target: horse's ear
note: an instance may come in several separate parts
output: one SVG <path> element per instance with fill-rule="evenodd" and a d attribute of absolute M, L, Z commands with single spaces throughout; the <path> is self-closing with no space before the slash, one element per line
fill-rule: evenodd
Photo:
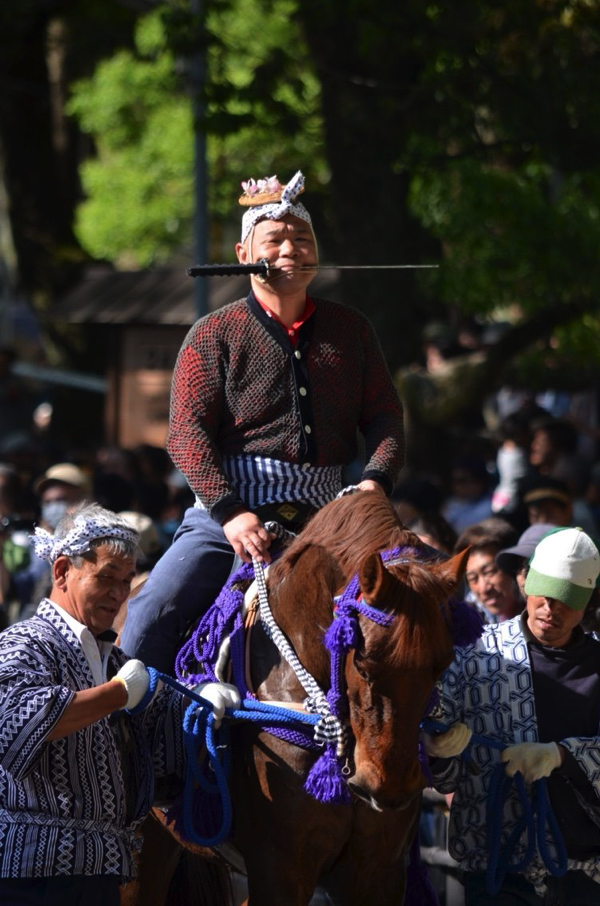
<path fill-rule="evenodd" d="M 368 603 L 378 597 L 393 580 L 389 572 L 385 567 L 378 552 L 375 552 L 367 556 L 360 565 L 358 573 L 359 584 L 363 594 Z"/>
<path fill-rule="evenodd" d="M 471 549 L 471 547 L 469 547 L 447 560 L 438 562 L 432 567 L 432 571 L 440 578 L 445 579 L 448 584 L 448 589 L 450 593 L 456 591 L 464 575 Z"/>

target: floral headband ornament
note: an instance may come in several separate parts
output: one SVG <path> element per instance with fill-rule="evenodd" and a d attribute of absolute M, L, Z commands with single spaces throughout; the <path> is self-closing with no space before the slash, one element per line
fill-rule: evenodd
<path fill-rule="evenodd" d="M 293 177 L 286 186 L 282 186 L 276 176 L 268 177 L 256 181 L 252 178 L 241 184 L 244 191 L 239 199 L 239 203 L 248 208 L 242 219 L 241 243 L 243 243 L 256 223 L 265 219 L 277 220 L 289 213 L 312 225 L 310 214 L 302 204 L 296 202 L 297 196 L 304 191 L 304 176 L 300 170 Z"/>
<path fill-rule="evenodd" d="M 60 555 L 73 556 L 80 555 L 90 550 L 92 541 L 102 538 L 112 538 L 125 541 L 136 545 L 139 539 L 139 534 L 134 530 L 100 525 L 93 519 L 87 519 L 83 516 L 77 516 L 74 521 L 74 526 L 65 537 L 58 539 L 42 528 L 36 526 L 33 542 L 36 555 L 41 559 L 53 563 Z"/>

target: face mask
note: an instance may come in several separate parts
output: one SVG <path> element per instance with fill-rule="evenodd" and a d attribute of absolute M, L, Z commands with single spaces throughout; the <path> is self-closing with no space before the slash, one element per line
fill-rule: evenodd
<path fill-rule="evenodd" d="M 42 505 L 41 510 L 41 517 L 45 524 L 53 531 L 55 530 L 61 518 L 67 512 L 68 506 L 67 501 L 51 501 Z"/>

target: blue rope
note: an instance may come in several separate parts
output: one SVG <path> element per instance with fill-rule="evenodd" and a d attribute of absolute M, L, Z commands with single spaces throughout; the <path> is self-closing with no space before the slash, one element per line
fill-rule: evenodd
<path fill-rule="evenodd" d="M 492 772 L 488 794 L 486 814 L 486 827 L 488 846 L 488 862 L 486 874 L 487 894 L 494 895 L 498 893 L 508 872 L 521 872 L 528 866 L 534 855 L 536 842 L 544 865 L 553 876 L 559 877 L 565 874 L 568 866 L 566 849 L 558 823 L 550 804 L 546 778 L 541 778 L 532 784 L 533 791 L 532 800 L 529 799 L 522 775 L 518 771 L 512 779 L 505 774 L 505 764 L 499 761 Z M 503 806 L 513 782 L 522 808 L 522 816 L 510 833 L 503 848 L 501 842 Z M 466 762 L 473 762 L 472 745 L 480 744 L 501 751 L 507 746 L 496 739 L 474 733 L 462 755 Z M 448 731 L 448 726 L 441 722 L 427 719 L 421 724 L 426 733 Z M 525 850 L 521 859 L 511 863 L 512 856 L 524 832 L 526 836 Z M 545 827 L 556 848 L 556 860 L 551 857 Z"/>
<path fill-rule="evenodd" d="M 183 718 L 183 732 L 187 758 L 187 770 L 183 793 L 182 820 L 185 837 L 191 842 L 201 846 L 214 846 L 226 839 L 230 834 L 232 819 L 232 808 L 228 780 L 231 759 L 230 736 L 230 725 L 225 721 L 216 729 L 212 703 L 171 677 L 148 666 L 150 680 L 148 689 L 139 704 L 127 711 L 134 716 L 142 712 L 155 695 L 160 680 L 191 700 Z M 226 709 L 225 716 L 231 720 L 248 722 L 271 728 L 285 728 L 306 730 L 315 726 L 321 718 L 319 714 L 309 714 L 251 699 L 245 699 L 241 709 Z M 196 830 L 193 813 L 195 782 L 208 797 L 215 797 L 215 806 L 220 805 L 219 827 L 209 836 L 201 836 Z M 206 748 L 207 756 L 201 765 L 199 757 L 203 744 Z M 214 779 L 210 780 L 209 771 Z"/>

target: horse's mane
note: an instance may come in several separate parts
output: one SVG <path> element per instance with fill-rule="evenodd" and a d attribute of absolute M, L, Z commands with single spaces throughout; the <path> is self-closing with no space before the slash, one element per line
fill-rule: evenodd
<path fill-rule="evenodd" d="M 433 660 L 445 667 L 451 658 L 452 644 L 442 607 L 445 599 L 451 592 L 451 581 L 445 583 L 443 575 L 431 574 L 431 562 L 436 556 L 414 533 L 405 528 L 389 500 L 378 492 L 363 491 L 334 501 L 318 511 L 271 569 L 270 581 L 276 586 L 288 577 L 302 555 L 311 548 L 327 552 L 336 569 L 336 585 L 340 588 L 360 569 L 360 565 L 369 554 L 397 548 L 414 549 L 402 564 L 390 568 L 402 580 L 402 595 L 390 603 L 399 616 L 385 636 L 385 652 L 379 653 L 390 663 L 417 666 Z M 430 561 L 427 567 L 422 561 Z"/>
<path fill-rule="evenodd" d="M 338 565 L 342 580 L 354 574 L 359 563 L 370 553 L 398 547 L 409 546 L 423 548 L 423 544 L 417 536 L 405 527 L 388 499 L 381 493 L 374 491 L 361 491 L 332 501 L 314 515 L 296 539 L 292 541 L 280 559 L 271 569 L 271 574 L 275 582 L 283 580 L 289 573 L 303 552 L 311 546 L 318 546 L 326 550 Z"/>

